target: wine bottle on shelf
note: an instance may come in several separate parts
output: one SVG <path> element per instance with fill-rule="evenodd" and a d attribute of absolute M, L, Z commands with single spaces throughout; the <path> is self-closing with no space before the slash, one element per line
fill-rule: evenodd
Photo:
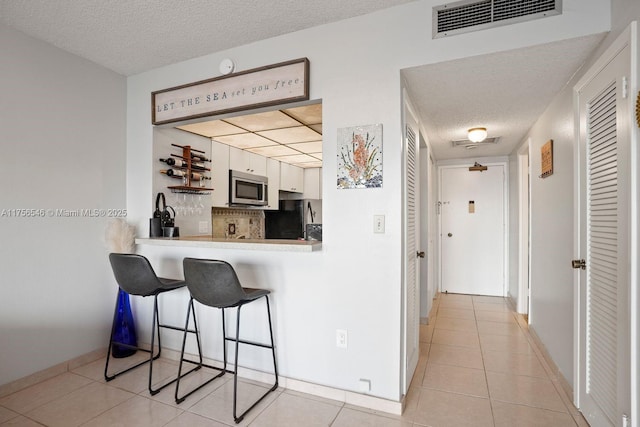
<path fill-rule="evenodd" d="M 195 181 L 208 180 L 209 180 L 212 178 L 197 172 L 192 172 L 191 175 L 191 179 Z"/>
<path fill-rule="evenodd" d="M 180 167 L 187 168 L 189 163 L 183 159 L 177 158 L 171 158 L 164 159 L 158 159 L 170 166 Z M 192 161 L 191 166 L 192 169 L 202 170 L 206 170 L 206 165 L 202 162 Z"/>
<path fill-rule="evenodd" d="M 160 170 L 160 173 L 166 174 L 168 176 L 172 177 L 181 178 L 186 176 L 186 172 L 178 169 L 169 169 L 165 170 Z"/>
<path fill-rule="evenodd" d="M 164 162 L 168 165 L 170 166 L 183 167 L 187 167 L 188 165 L 186 161 L 182 159 L 172 158 L 162 159 L 161 157 L 160 161 Z"/>
<path fill-rule="evenodd" d="M 191 158 L 194 160 L 202 162 L 207 162 L 211 160 L 207 158 L 206 157 L 204 154 L 197 153 L 193 153 L 195 152 L 191 151 Z"/>

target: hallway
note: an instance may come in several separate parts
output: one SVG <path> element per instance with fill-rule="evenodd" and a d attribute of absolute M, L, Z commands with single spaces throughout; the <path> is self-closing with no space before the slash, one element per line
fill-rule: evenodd
<path fill-rule="evenodd" d="M 569 400 L 539 349 L 534 344 L 524 320 L 513 311 L 505 298 L 454 294 L 441 294 L 434 301 L 432 321 L 430 325 L 421 325 L 420 337 L 421 357 L 411 385 L 403 418 L 412 420 L 417 425 L 440 426 L 584 426 L 588 425 Z"/>

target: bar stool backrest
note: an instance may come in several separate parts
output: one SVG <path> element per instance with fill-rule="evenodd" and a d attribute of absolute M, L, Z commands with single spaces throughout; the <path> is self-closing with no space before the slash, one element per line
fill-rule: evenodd
<path fill-rule="evenodd" d="M 109 258 L 116 281 L 122 290 L 132 295 L 145 296 L 155 295 L 162 287 L 162 284 L 155 273 L 147 258 L 143 256 L 135 254 L 110 253 Z"/>
<path fill-rule="evenodd" d="M 231 307 L 236 305 L 245 299 L 246 295 L 238 279 L 235 271 L 231 265 L 225 261 L 190 258 L 184 258 L 183 263 L 185 280 L 188 288 L 191 294 L 195 300 L 205 305 L 220 308 Z"/>

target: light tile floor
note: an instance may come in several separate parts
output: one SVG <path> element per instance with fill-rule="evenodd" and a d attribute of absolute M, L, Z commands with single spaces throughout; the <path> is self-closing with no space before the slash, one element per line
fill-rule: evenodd
<path fill-rule="evenodd" d="M 434 301 L 435 323 L 420 326 L 420 359 L 406 401 L 406 410 L 400 417 L 284 389 L 276 390 L 247 415 L 241 426 L 281 427 L 292 426 L 374 427 L 463 426 L 584 426 L 588 425 L 563 393 L 537 348 L 533 346 L 524 322 L 520 322 L 503 298 L 447 294 L 442 294 Z M 155 396 L 150 396 L 146 389 L 146 368 L 135 370 L 107 384 L 103 378 L 104 360 L 98 360 L 0 399 L 0 426 L 120 426 L 221 427 L 234 425 L 231 413 L 232 382 L 229 374 L 216 380 L 177 406 L 173 399 L 174 388 L 170 386 Z M 161 359 L 154 369 L 160 384 L 175 371 L 174 362 Z M 264 390 L 264 385 L 241 380 L 239 396 L 253 396 Z M 202 370 L 189 377 L 184 387 L 189 388 L 189 382 L 206 380 L 212 373 Z M 247 400 L 239 400 L 240 409 Z"/>

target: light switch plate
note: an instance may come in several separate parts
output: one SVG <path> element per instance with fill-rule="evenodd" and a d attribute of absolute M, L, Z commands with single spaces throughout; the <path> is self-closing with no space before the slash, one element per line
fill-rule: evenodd
<path fill-rule="evenodd" d="M 385 233 L 385 216 L 383 215 L 374 215 L 374 233 Z"/>
<path fill-rule="evenodd" d="M 341 348 L 345 348 L 345 350 L 348 346 L 348 334 L 347 330 L 343 330 L 340 329 L 336 330 L 336 347 Z"/>

